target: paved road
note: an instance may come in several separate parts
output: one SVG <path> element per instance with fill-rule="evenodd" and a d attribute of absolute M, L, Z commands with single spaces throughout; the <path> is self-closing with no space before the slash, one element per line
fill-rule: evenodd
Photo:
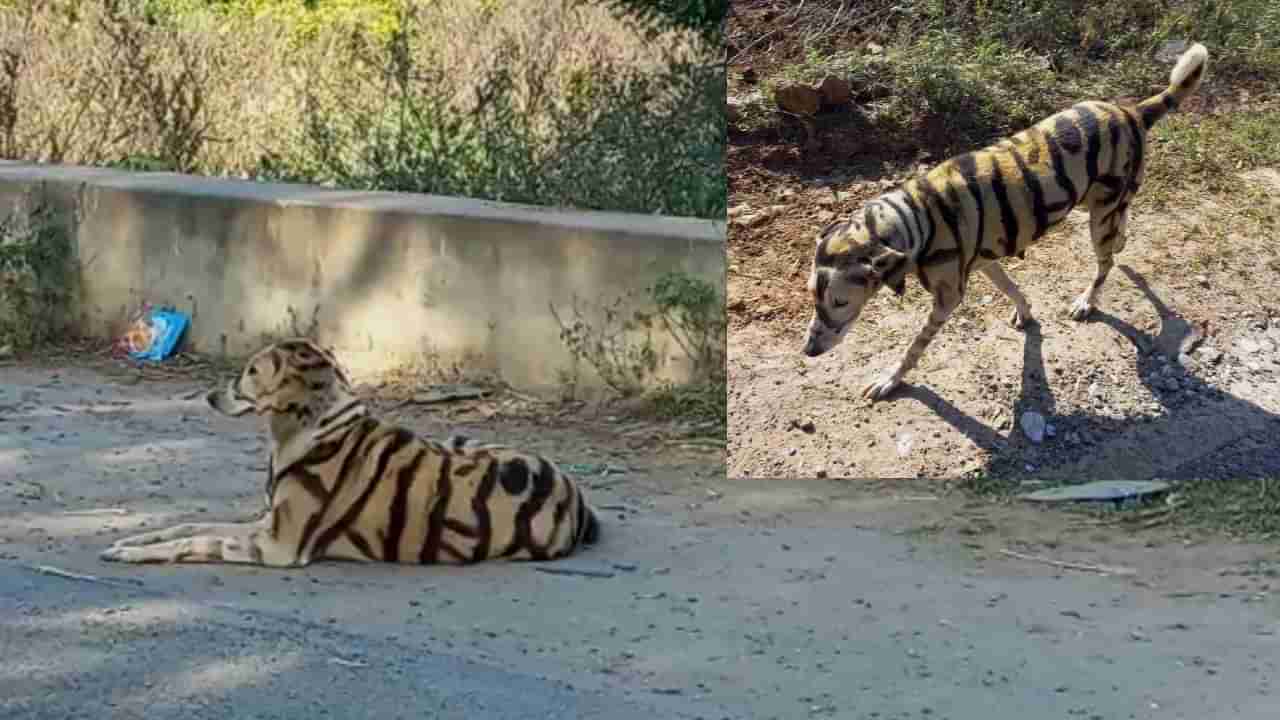
<path fill-rule="evenodd" d="M 14 564 L 0 564 L 0 649 L 0 716 L 7 719 L 194 718 L 466 718 L 470 720 L 513 720 L 529 718 L 653 718 L 655 711 L 613 693 L 576 691 L 568 685 L 465 660 L 453 654 L 438 654 L 409 638 L 398 641 L 367 636 L 281 614 L 216 606 L 177 595 L 103 585 L 42 574 Z"/>

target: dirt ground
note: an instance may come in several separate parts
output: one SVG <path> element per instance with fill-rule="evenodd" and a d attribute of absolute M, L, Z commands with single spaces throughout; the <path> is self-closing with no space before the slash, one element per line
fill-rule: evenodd
<path fill-rule="evenodd" d="M 429 700 L 442 717 L 495 718 L 905 718 L 980 720 L 994 716 L 1117 718 L 1265 718 L 1274 713 L 1280 619 L 1273 548 L 1214 540 L 1162 526 L 1136 530 L 1090 512 L 1068 513 L 938 496 L 926 482 L 726 480 L 720 453 L 676 446 L 660 426 L 509 407 L 502 398 L 441 412 L 401 406 L 402 420 L 425 433 L 456 431 L 533 446 L 579 472 L 604 520 L 602 543 L 572 558 L 543 566 L 498 563 L 462 568 L 319 563 L 296 572 L 226 566 L 130 566 L 100 562 L 96 553 L 118 536 L 179 521 L 249 518 L 260 510 L 265 443 L 254 421 L 218 417 L 202 407 L 203 380 L 145 377 L 96 365 L 22 366 L 0 366 L 0 664 L 0 716 L 20 718 L 99 717 L 104 696 L 110 717 L 215 718 L 252 708 L 258 717 L 295 718 L 358 713 L 371 702 L 392 718 Z M 1065 569 L 1042 561 L 1090 564 L 1099 571 Z M 526 705 L 515 705 L 505 688 L 519 688 Z"/>
<path fill-rule="evenodd" d="M 872 300 L 838 349 L 812 360 L 800 353 L 813 303 L 805 288 L 818 229 L 943 157 L 931 154 L 928 128 L 898 141 L 873 135 L 853 119 L 825 119 L 807 143 L 797 124 L 780 117 L 772 127 L 730 131 L 728 268 L 729 343 L 728 470 L 731 477 L 952 477 L 962 474 L 998 477 L 1125 479 L 1204 477 L 1280 477 L 1280 455 L 1273 440 L 1280 423 L 1280 293 L 1274 271 L 1280 264 L 1274 229 L 1280 214 L 1280 171 L 1253 171 L 1236 179 L 1245 202 L 1226 208 L 1211 196 L 1138 197 L 1132 208 L 1127 247 L 1118 257 L 1094 315 L 1082 324 L 1069 319 L 1066 308 L 1091 280 L 1094 268 L 1085 212 L 1076 212 L 1021 259 L 1004 261 L 1009 274 L 1027 295 L 1037 321 L 1024 332 L 1008 325 L 1012 305 L 984 277 L 976 276 L 965 299 L 898 392 L 874 406 L 861 398 L 859 389 L 897 362 L 927 318 L 929 298 L 912 277 L 901 300 L 886 291 Z M 731 49 L 730 95 L 759 93 L 762 80 L 744 81 L 747 70 L 762 79 L 803 54 L 787 37 L 800 32 L 769 24 L 779 6 L 761 1 L 736 10 L 740 48 Z M 1025 412 L 1039 413 L 1047 422 L 1048 437 L 1036 445 L 1018 427 Z M 1243 211 L 1268 218 L 1249 235 L 1233 229 L 1252 225 L 1227 222 Z M 1151 154 L 1184 151 L 1172 143 L 1153 143 Z"/>

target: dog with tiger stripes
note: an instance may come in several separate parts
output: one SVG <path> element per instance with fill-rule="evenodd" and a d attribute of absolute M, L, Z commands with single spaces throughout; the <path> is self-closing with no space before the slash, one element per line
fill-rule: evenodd
<path fill-rule="evenodd" d="M 298 568 L 322 558 L 409 563 L 471 563 L 493 559 L 546 560 L 567 556 L 581 545 L 595 542 L 600 532 L 597 517 L 576 482 L 543 457 L 497 445 L 473 443 L 459 436 L 437 443 L 375 417 L 353 391 L 346 374 L 331 353 L 308 340 L 294 339 L 270 345 L 255 354 L 235 379 L 206 395 L 210 407 L 231 417 L 255 413 L 265 418 L 272 446 L 265 491 L 268 510 L 257 522 L 183 525 L 121 539 L 100 555 L 105 560 L 128 562 L 223 562 Z"/>
<path fill-rule="evenodd" d="M 1091 240 L 1097 264 L 1092 282 L 1072 303 L 1070 317 L 1084 321 L 1094 308 L 1117 253 L 1124 249 L 1129 207 L 1142 182 L 1149 129 L 1198 89 L 1209 58 L 1204 45 L 1195 44 L 1179 57 L 1165 90 L 1131 107 L 1096 101 L 1081 102 L 989 147 L 949 159 L 924 175 L 872 200 L 851 218 L 829 224 L 820 233 L 808 285 L 816 308 L 803 351 L 807 356 L 816 357 L 836 347 L 872 296 L 885 285 L 901 296 L 906 277 L 913 272 L 934 301 L 928 320 L 896 367 L 863 387 L 863 396 L 875 401 L 887 397 L 914 367 L 928 345 L 962 300 L 972 272 L 982 272 L 1015 306 L 1011 324 L 1020 329 L 1031 319 L 1030 303 L 1000 266 L 1000 258 L 1025 255 L 1027 249 L 1079 205 L 1089 210 Z"/>

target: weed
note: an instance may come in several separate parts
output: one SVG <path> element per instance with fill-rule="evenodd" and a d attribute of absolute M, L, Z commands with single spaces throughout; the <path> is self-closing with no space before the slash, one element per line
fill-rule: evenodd
<path fill-rule="evenodd" d="M 0 222 L 0 344 L 25 351 L 64 338 L 72 324 L 78 277 L 73 244 L 69 228 L 58 220 L 54 209 L 43 202 L 36 202 L 27 210 L 16 210 Z"/>
<path fill-rule="evenodd" d="M 624 398 L 644 396 L 652 413 L 663 417 L 697 419 L 711 422 L 723 429 L 726 417 L 726 375 L 725 370 L 727 317 L 721 294 L 707 281 L 682 273 L 665 273 L 639 299 L 634 291 L 593 308 L 575 299 L 566 318 L 552 306 L 551 311 L 561 329 L 560 336 L 576 362 L 591 367 L 611 391 Z M 654 387 L 654 374 L 660 365 L 653 334 L 655 327 L 666 332 L 690 364 L 691 381 L 683 385 L 664 383 Z M 562 382 L 577 387 L 577 370 L 562 373 Z"/>
<path fill-rule="evenodd" d="M 596 308 L 598 320 L 593 320 L 591 308 L 575 296 L 570 307 L 570 317 L 563 318 L 552 304 L 550 310 L 560 328 L 560 338 L 576 361 L 585 362 L 593 368 L 608 388 L 621 397 L 628 398 L 641 394 L 658 364 L 658 356 L 653 344 L 652 331 L 652 314 L 638 310 L 628 311 L 627 307 L 634 304 L 634 293 L 628 293 Z"/>
<path fill-rule="evenodd" d="M 1252 480 L 1233 480 L 1197 481 L 1179 484 L 1178 491 L 1184 501 L 1176 512 L 1188 526 L 1225 532 L 1234 536 L 1255 539 L 1275 538 L 1280 534 L 1280 481 L 1264 479 Z"/>

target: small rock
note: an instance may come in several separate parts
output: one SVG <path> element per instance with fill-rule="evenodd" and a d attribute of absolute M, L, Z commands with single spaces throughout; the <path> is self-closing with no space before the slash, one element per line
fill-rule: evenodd
<path fill-rule="evenodd" d="M 876 54 L 880 54 L 883 50 L 883 46 L 877 43 L 873 42 L 868 42 L 865 47 L 868 53 L 875 55 Z"/>
<path fill-rule="evenodd" d="M 828 477 L 828 472 L 825 470 L 818 470 L 815 475 L 820 479 L 824 479 Z"/>
<path fill-rule="evenodd" d="M 1210 285 L 1208 277 L 1203 275 L 1197 275 L 1194 280 L 1203 287 L 1208 288 Z"/>
<path fill-rule="evenodd" d="M 1171 63 L 1176 61 L 1188 48 L 1188 42 L 1185 40 L 1169 40 L 1163 44 L 1161 48 L 1156 52 L 1155 56 L 1158 61 L 1165 63 Z"/>
<path fill-rule="evenodd" d="M 775 99 L 779 108 L 785 111 L 799 115 L 808 116 L 816 115 L 821 105 L 822 95 L 818 90 L 804 85 L 789 85 L 778 88 L 775 93 Z"/>
<path fill-rule="evenodd" d="M 905 433 L 897 438 L 897 452 L 900 457 L 905 457 L 910 454 L 913 444 L 914 438 L 912 434 L 909 433 Z"/>
<path fill-rule="evenodd" d="M 827 105 L 843 105 L 849 102 L 851 95 L 851 88 L 848 81 L 834 76 L 827 76 L 820 84 L 819 91 L 822 97 L 822 102 Z"/>
<path fill-rule="evenodd" d="M 1046 428 L 1046 422 L 1044 417 L 1040 413 L 1033 411 L 1027 411 L 1022 414 L 1020 421 L 1021 427 L 1026 437 L 1034 444 L 1040 444 L 1044 439 Z"/>
<path fill-rule="evenodd" d="M 751 205 L 744 203 L 727 208 L 727 216 L 731 219 L 739 217 L 750 213 L 751 209 Z"/>
<path fill-rule="evenodd" d="M 824 227 L 828 224 L 834 221 L 837 216 L 835 212 L 828 210 L 820 210 L 815 217 L 818 223 Z"/>
<path fill-rule="evenodd" d="M 1090 397 L 1098 397 L 1101 393 L 1101 386 L 1096 382 L 1094 382 L 1089 385 L 1088 389 L 1088 393 Z"/>
<path fill-rule="evenodd" d="M 758 75 L 754 68 L 749 66 L 743 70 L 741 77 L 742 81 L 747 84 L 754 84 L 758 82 Z"/>
<path fill-rule="evenodd" d="M 798 426 L 800 430 L 806 433 L 813 433 L 816 431 L 816 427 L 813 421 L 809 420 L 810 421 L 806 421 Z"/>
<path fill-rule="evenodd" d="M 1252 338 L 1242 338 L 1236 342 L 1237 354 L 1248 355 L 1252 355 L 1258 353 L 1262 348 L 1262 344 Z"/>
<path fill-rule="evenodd" d="M 793 456 L 797 454 L 798 450 L 798 449 L 793 447 L 789 449 L 788 454 L 789 456 Z"/>
<path fill-rule="evenodd" d="M 1216 364 L 1222 359 L 1223 353 L 1215 347 L 1205 345 L 1200 348 L 1198 353 L 1207 363 Z"/>

